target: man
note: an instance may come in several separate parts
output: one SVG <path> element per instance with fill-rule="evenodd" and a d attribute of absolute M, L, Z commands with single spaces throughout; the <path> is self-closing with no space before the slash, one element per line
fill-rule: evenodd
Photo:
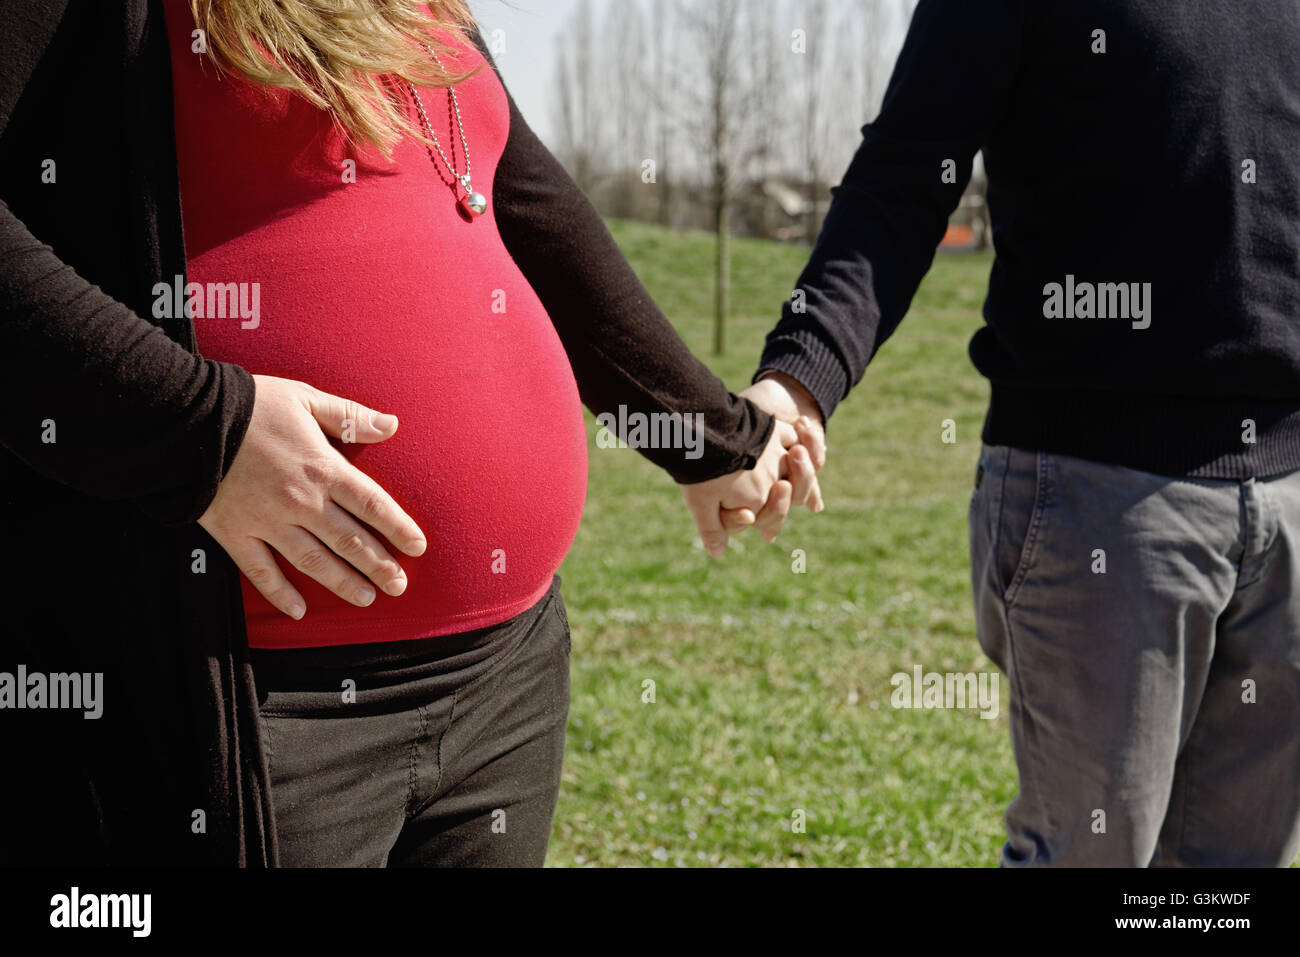
<path fill-rule="evenodd" d="M 1021 787 L 1008 811 L 1004 866 L 1288 865 L 1300 849 L 1300 169 L 1300 8 L 1298 0 L 1189 0 L 1135 4 L 1127 0 L 921 0 L 876 122 L 867 127 L 791 305 L 770 335 L 751 399 L 783 417 L 830 416 L 903 317 L 969 179 L 973 155 L 984 149 L 996 253 L 982 326 L 969 352 L 992 389 L 970 517 L 971 562 L 979 641 L 1010 680 L 1010 722 Z"/>

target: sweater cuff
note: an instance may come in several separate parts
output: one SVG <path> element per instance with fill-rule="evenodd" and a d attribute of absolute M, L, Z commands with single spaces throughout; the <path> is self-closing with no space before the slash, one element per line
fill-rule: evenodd
<path fill-rule="evenodd" d="M 753 470 L 769 443 L 776 424 L 775 418 L 747 398 L 732 395 L 732 399 L 742 408 L 741 423 L 734 431 L 729 430 L 725 437 L 712 432 L 707 434 L 706 441 L 708 453 L 698 465 L 686 470 L 681 467 L 680 459 L 668 460 L 650 459 L 667 471 L 679 485 L 698 484 L 741 471 Z M 642 454 L 651 457 L 643 448 Z"/>
<path fill-rule="evenodd" d="M 797 380 L 809 391 L 820 407 L 824 420 L 828 423 L 834 411 L 847 394 L 850 384 L 849 376 L 838 354 L 817 334 L 809 330 L 796 330 L 769 338 L 753 381 L 757 381 L 765 372 L 781 372 Z"/>
<path fill-rule="evenodd" d="M 137 503 L 144 513 L 165 527 L 182 528 L 196 523 L 207 511 L 232 465 L 250 425 L 256 397 L 256 387 L 254 375 L 239 365 L 202 359 L 211 369 L 215 409 L 205 426 L 210 430 L 195 452 L 194 467 L 195 483 L 168 494 Z"/>

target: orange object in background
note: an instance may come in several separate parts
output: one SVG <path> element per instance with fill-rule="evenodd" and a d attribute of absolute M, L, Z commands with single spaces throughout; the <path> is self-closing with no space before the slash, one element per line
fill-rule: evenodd
<path fill-rule="evenodd" d="M 974 243 L 974 235 L 973 228 L 969 225 L 949 225 L 940 246 L 949 247 L 971 247 Z"/>

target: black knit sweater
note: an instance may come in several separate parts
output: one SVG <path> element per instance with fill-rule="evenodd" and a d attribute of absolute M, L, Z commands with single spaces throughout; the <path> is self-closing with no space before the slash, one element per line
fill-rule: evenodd
<path fill-rule="evenodd" d="M 921 0 L 885 98 L 837 192 L 810 264 L 799 281 L 807 311 L 787 306 L 761 363 L 803 381 L 829 416 L 905 315 L 969 178 L 974 154 L 984 148 L 996 255 L 982 326 L 971 343 L 971 357 L 993 387 L 984 441 L 1096 460 L 1167 475 L 1243 479 L 1300 469 L 1300 7 L 1292 0 L 1182 0 L 1178 3 L 1123 0 Z"/>

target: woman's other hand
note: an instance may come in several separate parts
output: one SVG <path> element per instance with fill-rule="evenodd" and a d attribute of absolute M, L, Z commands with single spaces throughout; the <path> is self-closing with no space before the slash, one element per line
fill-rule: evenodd
<path fill-rule="evenodd" d="M 769 542 L 775 538 L 793 501 L 794 485 L 788 479 L 791 464 L 789 450 L 798 447 L 799 437 L 793 426 L 777 420 L 767 446 L 753 469 L 740 471 L 701 483 L 682 486 L 688 507 L 696 521 L 704 548 L 716 558 L 726 553 L 730 536 L 750 526 L 758 524 Z"/>

